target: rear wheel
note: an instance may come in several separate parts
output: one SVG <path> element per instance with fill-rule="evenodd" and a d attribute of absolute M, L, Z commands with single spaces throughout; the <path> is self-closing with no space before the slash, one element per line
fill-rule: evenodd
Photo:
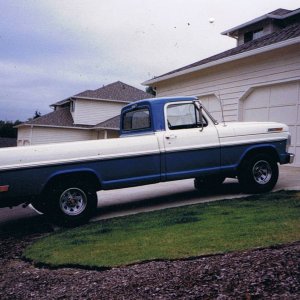
<path fill-rule="evenodd" d="M 276 161 L 270 155 L 266 154 L 257 154 L 244 161 L 241 166 L 239 173 L 238 178 L 243 190 L 246 192 L 255 193 L 262 193 L 266 192 L 271 191 L 276 184 L 278 179 L 278 165 Z"/>
<path fill-rule="evenodd" d="M 69 226 L 74 226 L 82 224 L 88 221 L 89 219 L 95 211 L 97 206 L 97 196 L 96 191 L 93 187 L 86 183 L 74 184 L 71 182 L 66 182 L 51 190 L 48 189 L 48 193 L 47 197 L 49 200 L 49 205 L 50 207 L 49 214 L 53 222 L 60 225 Z"/>

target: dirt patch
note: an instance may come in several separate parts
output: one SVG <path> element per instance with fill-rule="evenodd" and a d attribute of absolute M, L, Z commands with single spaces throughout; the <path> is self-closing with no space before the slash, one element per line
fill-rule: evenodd
<path fill-rule="evenodd" d="M 22 259 L 22 253 L 25 248 L 36 239 L 52 231 L 50 226 L 38 219 L 32 224 L 11 224 L 0 230 L 0 242 L 0 299 L 263 299 L 300 299 L 300 242 L 278 247 L 191 259 L 192 260 L 150 262 L 119 268 L 115 268 L 101 272 L 71 268 L 52 270 L 45 268 L 38 268 Z"/>

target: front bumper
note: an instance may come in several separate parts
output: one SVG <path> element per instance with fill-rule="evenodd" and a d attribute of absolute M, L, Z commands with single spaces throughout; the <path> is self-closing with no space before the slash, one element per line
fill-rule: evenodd
<path fill-rule="evenodd" d="M 288 163 L 292 164 L 293 163 L 295 158 L 295 154 L 291 153 L 289 153 L 289 162 Z"/>
<path fill-rule="evenodd" d="M 280 164 L 291 164 L 293 163 L 295 158 L 295 154 L 291 153 L 287 153 L 280 155 Z"/>

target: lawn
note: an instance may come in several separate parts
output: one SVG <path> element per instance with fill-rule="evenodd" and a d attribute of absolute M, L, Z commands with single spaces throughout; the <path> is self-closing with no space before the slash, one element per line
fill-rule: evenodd
<path fill-rule="evenodd" d="M 282 191 L 237 199 L 220 201 L 169 209 L 106 220 L 73 229 L 57 232 L 39 240 L 25 250 L 24 256 L 28 259 L 57 267 L 61 265 L 77 265 L 93 267 L 111 267 L 125 265 L 148 260 L 161 259 L 174 259 L 248 249 L 285 243 L 300 240 L 300 192 L 292 191 Z"/>

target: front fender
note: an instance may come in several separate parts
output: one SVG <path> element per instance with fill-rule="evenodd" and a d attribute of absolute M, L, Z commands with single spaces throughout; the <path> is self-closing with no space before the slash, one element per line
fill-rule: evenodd
<path fill-rule="evenodd" d="M 279 161 L 279 155 L 278 150 L 276 146 L 272 144 L 262 144 L 258 145 L 253 145 L 251 146 L 246 148 L 240 157 L 238 163 L 239 166 L 243 160 L 250 155 L 257 153 L 269 153 L 272 155 L 273 155 L 277 162 Z"/>

